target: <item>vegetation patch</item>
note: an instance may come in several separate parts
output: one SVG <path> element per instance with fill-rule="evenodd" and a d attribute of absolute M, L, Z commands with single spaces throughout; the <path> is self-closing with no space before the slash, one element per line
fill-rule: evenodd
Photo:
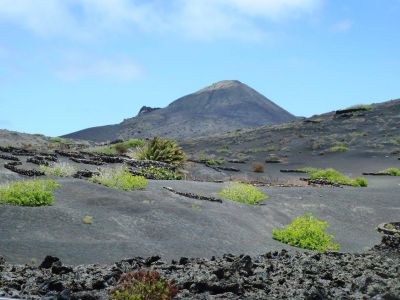
<path fill-rule="evenodd" d="M 182 174 L 179 173 L 165 168 L 160 168 L 151 166 L 149 167 L 140 169 L 140 172 L 144 177 L 149 178 L 153 178 L 157 180 L 182 180 L 183 178 Z"/>
<path fill-rule="evenodd" d="M 368 111 L 373 109 L 373 105 L 366 105 L 360 104 L 362 105 L 356 105 L 349 108 L 348 109 L 360 110 L 364 111 Z"/>
<path fill-rule="evenodd" d="M 70 145 L 73 143 L 69 140 L 64 138 L 58 137 L 54 137 L 49 139 L 49 141 L 52 143 L 60 144 L 65 145 Z"/>
<path fill-rule="evenodd" d="M 315 173 L 320 171 L 323 169 L 309 167 L 306 167 L 298 169 L 299 171 L 307 173 L 312 173 L 310 174 Z"/>
<path fill-rule="evenodd" d="M 166 163 L 177 166 L 182 166 L 186 160 L 186 155 L 180 146 L 175 141 L 158 137 L 156 137 L 150 141 L 138 152 L 137 157 L 140 160 L 149 160 L 158 161 Z"/>
<path fill-rule="evenodd" d="M 222 190 L 219 194 L 220 197 L 231 200 L 243 203 L 250 205 L 256 205 L 267 199 L 268 199 L 268 195 L 265 194 L 252 185 L 240 183 L 236 183 L 231 186 Z"/>
<path fill-rule="evenodd" d="M 328 222 L 319 220 L 311 213 L 307 213 L 306 215 L 297 218 L 283 229 L 279 230 L 275 228 L 273 230 L 273 237 L 274 239 L 293 246 L 311 250 L 316 250 L 321 252 L 330 251 L 336 251 L 340 249 L 340 245 L 334 242 L 334 237 L 326 232 L 326 230 L 329 226 Z"/>
<path fill-rule="evenodd" d="M 122 155 L 128 153 L 129 151 L 133 151 L 140 147 L 142 147 L 145 145 L 145 141 L 140 139 L 132 139 L 130 140 L 121 142 L 107 146 L 98 147 L 90 148 L 86 151 L 91 152 L 107 155 Z"/>
<path fill-rule="evenodd" d="M 61 185 L 51 180 L 38 180 L 36 181 L 13 182 L 3 185 L 0 189 L 0 204 L 7 204 L 19 206 L 45 206 L 52 205 L 55 200 L 54 191 Z"/>
<path fill-rule="evenodd" d="M 93 224 L 93 216 L 86 215 L 88 216 L 84 216 L 82 220 L 83 223 L 87 225 L 89 225 Z"/>
<path fill-rule="evenodd" d="M 359 177 L 361 178 L 352 179 L 347 177 L 338 171 L 333 169 L 326 169 L 324 170 L 320 170 L 316 172 L 311 173 L 310 175 L 310 179 L 323 179 L 333 184 L 340 184 L 354 186 L 364 187 L 368 186 L 368 181 L 364 178 Z"/>
<path fill-rule="evenodd" d="M 132 175 L 126 167 L 119 168 L 105 168 L 100 170 L 99 174 L 95 175 L 88 180 L 95 183 L 99 183 L 112 188 L 128 191 L 133 190 L 137 190 L 143 189 L 147 187 L 148 183 L 147 179 L 142 176 L 136 176 Z"/>
<path fill-rule="evenodd" d="M 394 176 L 400 176 L 400 169 L 396 168 L 389 168 L 387 169 L 386 169 L 380 172 L 380 173 L 389 175 Z"/>
<path fill-rule="evenodd" d="M 264 164 L 260 163 L 261 162 L 257 162 L 253 164 L 252 167 L 253 172 L 258 173 L 264 173 Z"/>
<path fill-rule="evenodd" d="M 205 163 L 208 165 L 213 166 L 221 165 L 225 165 L 225 160 L 223 159 L 208 159 L 206 161 L 205 159 Z"/>
<path fill-rule="evenodd" d="M 345 152 L 351 149 L 348 149 L 350 148 L 344 145 L 336 145 L 338 146 L 334 146 L 328 149 L 330 150 L 327 151 L 332 152 Z"/>
<path fill-rule="evenodd" d="M 159 273 L 155 271 L 139 271 L 137 272 L 132 272 L 123 274 L 115 288 L 111 290 L 110 297 L 113 300 L 169 300 L 174 298 L 178 293 L 178 289 L 176 286 L 175 280 L 167 281 L 161 277 Z"/>
<path fill-rule="evenodd" d="M 46 176 L 61 177 L 68 177 L 73 175 L 78 171 L 75 167 L 70 165 L 66 163 L 56 163 L 49 166 L 41 165 L 39 166 L 39 170 L 43 172 Z"/>

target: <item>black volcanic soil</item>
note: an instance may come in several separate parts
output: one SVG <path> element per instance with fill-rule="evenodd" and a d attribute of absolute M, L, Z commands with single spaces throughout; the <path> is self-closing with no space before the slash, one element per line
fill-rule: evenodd
<path fill-rule="evenodd" d="M 267 157 L 275 156 L 292 165 L 313 166 L 314 162 L 320 165 L 330 165 L 334 167 L 338 163 L 340 168 L 344 168 L 348 170 L 358 171 L 362 168 L 364 172 L 376 170 L 374 159 L 381 160 L 387 157 L 392 157 L 393 165 L 397 167 L 400 163 L 397 158 L 400 157 L 400 135 L 399 131 L 400 117 L 400 100 L 394 100 L 374 105 L 372 110 L 366 111 L 358 111 L 347 114 L 337 114 L 333 112 L 281 125 L 260 127 L 255 129 L 239 130 L 224 134 L 188 140 L 182 143 L 184 149 L 195 157 L 204 156 L 209 158 L 240 159 L 248 159 L 249 163 L 257 161 L 264 162 Z M 350 150 L 344 153 L 331 153 L 330 148 L 339 145 L 346 145 Z M 366 158 L 371 165 L 362 165 Z"/>
<path fill-rule="evenodd" d="M 189 162 L 186 169 L 187 181 L 151 181 L 144 191 L 122 192 L 88 182 L 84 179 L 58 179 L 62 186 L 56 191 L 57 200 L 54 206 L 33 208 L 0 205 L 0 254 L 8 263 L 0 262 L 0 296 L 32 295 L 39 298 L 47 294 L 53 300 L 60 296 L 60 291 L 73 294 L 60 299 L 103 299 L 122 272 L 144 268 L 158 269 L 166 278 L 176 278 L 181 289 L 179 299 L 400 299 L 400 282 L 399 243 L 393 242 L 391 250 L 385 245 L 372 251 L 366 250 L 379 243 L 381 236 L 376 230 L 377 225 L 386 222 L 399 222 L 400 208 L 400 177 L 366 176 L 369 181 L 368 188 L 338 187 L 311 187 L 299 179 L 307 174 L 281 173 L 280 169 L 295 169 L 303 167 L 335 168 L 351 177 L 359 177 L 364 172 L 377 172 L 389 167 L 400 167 L 399 150 L 400 99 L 377 105 L 370 111 L 360 111 L 344 116 L 331 113 L 283 125 L 247 130 L 184 142 L 184 147 L 193 159 L 225 159 L 225 164 L 208 167 L 201 163 Z M 330 222 L 329 232 L 334 235 L 346 254 L 318 254 L 305 252 L 272 240 L 272 228 L 281 227 L 307 212 L 312 212 L 319 218 Z M 261 206 L 248 206 L 227 200 L 221 203 L 183 197 L 163 188 L 170 187 L 179 192 L 193 193 L 200 196 L 218 197 L 218 193 L 230 181 L 261 182 L 260 189 L 270 196 Z M 62 276 L 55 271 L 20 265 L 31 261 L 36 265 L 47 255 L 58 256 L 64 263 L 75 266 Z M 4 168 L 5 160 L 0 157 L 0 183 L 27 178 Z M 179 263 L 161 263 L 156 258 L 146 262 L 137 256 L 147 257 L 158 254 L 165 262 L 174 259 Z M 97 166 L 76 163 L 59 156 L 60 161 L 68 162 L 81 168 L 94 170 Z M 329 148 L 339 144 L 347 145 L 350 151 L 331 153 Z M 255 162 L 262 162 L 266 173 L 254 173 L 251 166 Z M 34 164 L 26 163 L 27 156 L 20 156 L 23 168 L 38 168 Z M 82 218 L 87 215 L 94 217 L 93 224 L 84 224 Z M 277 157 L 281 163 L 265 163 L 266 159 L 274 161 L 271 157 Z M 110 265 L 116 261 L 133 257 L 137 258 Z M 245 163 L 229 162 L 235 159 L 245 159 Z M 179 259 L 183 257 L 204 257 L 192 260 Z M 227 168 L 238 168 L 239 172 L 221 170 Z M 280 251 L 262 256 L 269 251 Z M 90 263 L 103 265 L 77 265 Z"/>
<path fill-rule="evenodd" d="M 246 255 L 237 256 L 229 254 L 216 258 L 206 259 L 202 258 L 190 259 L 183 257 L 178 260 L 167 263 L 156 256 L 145 259 L 138 257 L 125 260 L 109 265 L 82 265 L 73 267 L 63 264 L 56 257 L 47 257 L 39 267 L 26 265 L 11 265 L 0 258 L 0 296 L 19 297 L 27 299 L 108 299 L 109 292 L 123 273 L 141 270 L 156 270 L 167 280 L 174 279 L 180 291 L 175 299 L 325 299 L 400 299 L 400 236 L 386 236 L 381 244 L 366 252 L 357 254 L 332 253 L 324 254 L 308 252 L 291 254 L 284 250 L 266 253 L 260 256 L 253 257 Z"/>

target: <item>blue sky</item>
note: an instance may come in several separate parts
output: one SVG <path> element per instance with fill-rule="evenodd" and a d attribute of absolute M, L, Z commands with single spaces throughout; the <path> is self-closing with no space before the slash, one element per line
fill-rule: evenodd
<path fill-rule="evenodd" d="M 149 0 L 0 0 L 0 128 L 56 136 L 92 126 L 118 123 L 125 118 L 135 116 L 142 105 L 162 107 L 182 96 L 224 79 L 237 79 L 249 85 L 295 115 L 308 116 L 362 103 L 380 102 L 400 97 L 400 0 Z"/>

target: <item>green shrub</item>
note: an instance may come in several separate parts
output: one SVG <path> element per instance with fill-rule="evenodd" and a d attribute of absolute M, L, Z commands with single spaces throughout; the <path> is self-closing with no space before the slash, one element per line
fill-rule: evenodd
<path fill-rule="evenodd" d="M 60 185 L 54 181 L 48 180 L 39 180 L 35 181 L 12 182 L 5 185 L 0 188 L 0 204 L 7 204 L 19 206 L 43 206 L 52 205 L 55 200 L 54 192 Z"/>
<path fill-rule="evenodd" d="M 231 186 L 222 190 L 219 194 L 220 197 L 231 200 L 243 203 L 250 205 L 256 205 L 265 200 L 268 199 L 268 195 L 265 194 L 253 186 L 248 184 L 236 183 Z"/>
<path fill-rule="evenodd" d="M 117 155 L 126 154 L 128 151 L 136 149 L 145 145 L 145 141 L 144 140 L 136 139 L 132 139 L 127 141 L 126 141 L 107 146 L 97 147 L 87 149 L 88 152 L 92 152 L 101 154 L 110 155 Z"/>
<path fill-rule="evenodd" d="M 393 176 L 400 176 L 400 169 L 396 168 L 390 168 L 383 170 L 382 173 L 387 174 Z"/>
<path fill-rule="evenodd" d="M 297 170 L 308 173 L 315 173 L 322 170 L 323 169 L 308 167 L 303 167 L 305 168 L 301 168 Z"/>
<path fill-rule="evenodd" d="M 54 138 L 50 138 L 49 141 L 53 143 L 61 144 L 66 145 L 70 145 L 71 143 L 72 142 L 68 140 L 63 138 L 57 137 L 52 137 Z"/>
<path fill-rule="evenodd" d="M 182 180 L 182 176 L 181 174 L 165 168 L 150 167 L 144 168 L 140 169 L 140 173 L 142 173 L 144 177 L 150 176 L 148 177 L 153 177 L 157 180 Z"/>
<path fill-rule="evenodd" d="M 74 167 L 65 163 L 57 163 L 50 166 L 40 165 L 39 167 L 40 171 L 44 172 L 47 176 L 62 177 L 68 177 L 74 175 L 77 171 L 78 170 Z"/>
<path fill-rule="evenodd" d="M 96 175 L 90 178 L 89 181 L 102 184 L 109 187 L 118 189 L 128 191 L 135 189 L 142 189 L 146 188 L 148 183 L 147 179 L 141 176 L 135 176 L 130 173 L 127 168 L 123 167 L 119 168 L 105 168 L 101 170 L 99 175 Z"/>
<path fill-rule="evenodd" d="M 352 179 L 345 176 L 341 173 L 333 169 L 324 169 L 326 170 L 322 170 L 312 173 L 311 172 L 310 179 L 322 179 L 326 180 L 331 183 L 344 184 L 344 185 L 359 186 L 364 187 L 368 186 L 368 182 L 365 178 L 360 178 Z"/>
<path fill-rule="evenodd" d="M 84 216 L 82 220 L 83 223 L 87 225 L 89 225 L 93 224 L 93 216 L 86 215 L 88 216 Z"/>
<path fill-rule="evenodd" d="M 138 153 L 138 159 L 143 160 L 151 160 L 158 161 L 170 164 L 177 166 L 182 166 L 186 159 L 186 155 L 176 142 L 172 140 L 164 139 L 156 136 L 153 140 L 149 141 L 145 147 Z"/>
<path fill-rule="evenodd" d="M 213 166 L 219 165 L 223 165 L 225 164 L 225 160 L 223 159 L 207 159 L 206 162 L 208 165 Z"/>
<path fill-rule="evenodd" d="M 348 147 L 344 145 L 336 145 L 338 146 L 334 146 L 329 149 L 329 152 L 345 152 L 349 150 L 349 147 Z"/>
<path fill-rule="evenodd" d="M 178 294 L 178 289 L 176 286 L 175 280 L 167 281 L 161 277 L 159 273 L 155 271 L 139 271 L 137 272 L 132 272 L 123 274 L 115 288 L 110 291 L 110 298 L 113 300 L 169 300 L 174 298 Z"/>
<path fill-rule="evenodd" d="M 334 237 L 325 232 L 329 225 L 326 221 L 319 220 L 311 213 L 307 213 L 305 216 L 297 218 L 283 229 L 279 230 L 275 228 L 273 230 L 273 238 L 284 243 L 297 247 L 312 250 L 325 251 L 340 250 L 340 245 L 333 242 L 334 241 Z"/>
<path fill-rule="evenodd" d="M 360 178 L 356 178 L 354 184 L 354 186 L 366 187 L 368 186 L 368 182 L 365 178 L 359 177 Z"/>
<path fill-rule="evenodd" d="M 354 105 L 356 106 L 352 106 L 348 109 L 353 109 L 362 110 L 366 111 L 371 110 L 373 109 L 373 105 Z"/>

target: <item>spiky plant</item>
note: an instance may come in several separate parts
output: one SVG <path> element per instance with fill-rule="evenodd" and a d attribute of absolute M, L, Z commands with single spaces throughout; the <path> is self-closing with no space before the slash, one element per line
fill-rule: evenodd
<path fill-rule="evenodd" d="M 151 160 L 158 161 L 166 163 L 177 166 L 182 166 L 186 159 L 186 155 L 180 146 L 175 141 L 158 137 L 156 137 L 148 142 L 144 147 L 138 154 L 138 159 L 143 160 Z"/>

